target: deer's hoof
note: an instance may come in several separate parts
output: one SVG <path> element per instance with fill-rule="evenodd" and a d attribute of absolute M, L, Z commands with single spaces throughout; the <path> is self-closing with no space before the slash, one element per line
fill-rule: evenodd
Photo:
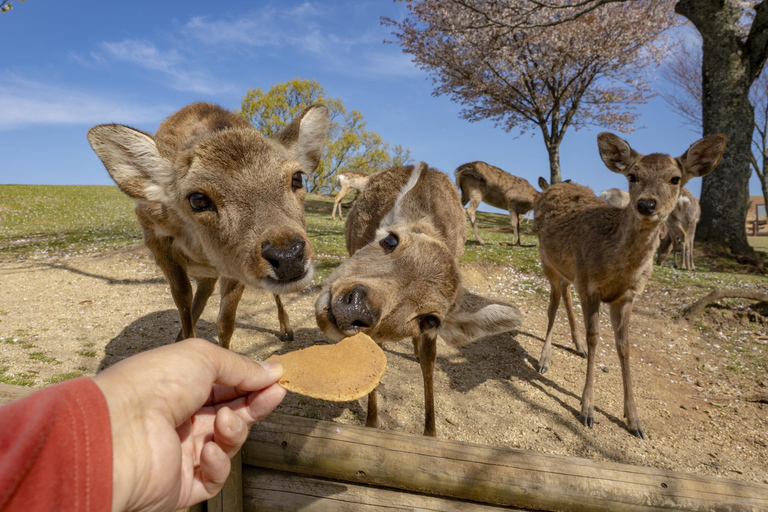
<path fill-rule="evenodd" d="M 587 358 L 588 356 L 588 355 L 587 351 L 583 350 L 580 353 L 580 354 L 583 358 Z"/>
<path fill-rule="evenodd" d="M 544 365 L 539 365 L 538 368 L 538 373 L 543 375 L 544 374 L 548 371 L 548 366 Z"/>
<path fill-rule="evenodd" d="M 645 440 L 646 439 L 643 431 L 642 428 L 638 427 L 637 429 L 630 429 L 630 433 L 631 433 L 636 437 L 641 440 Z"/>
<path fill-rule="evenodd" d="M 286 342 L 290 342 L 294 341 L 294 334 L 292 330 L 285 333 L 281 333 L 279 336 L 279 340 Z"/>
<path fill-rule="evenodd" d="M 582 414 L 580 418 L 581 423 L 585 426 L 590 427 L 588 428 L 592 429 L 594 425 L 594 421 L 593 416 L 589 415 Z"/>

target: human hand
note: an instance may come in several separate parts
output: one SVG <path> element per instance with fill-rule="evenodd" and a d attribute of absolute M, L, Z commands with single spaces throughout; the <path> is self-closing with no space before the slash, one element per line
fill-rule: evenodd
<path fill-rule="evenodd" d="M 98 374 L 93 379 L 104 394 L 109 409 L 113 447 L 113 491 L 112 510 L 175 510 L 210 498 L 220 491 L 230 471 L 230 460 L 245 442 L 250 425 L 262 419 L 278 405 L 285 395 L 285 390 L 276 383 L 282 374 L 282 365 L 272 361 L 260 363 L 200 339 L 190 339 L 132 356 Z"/>

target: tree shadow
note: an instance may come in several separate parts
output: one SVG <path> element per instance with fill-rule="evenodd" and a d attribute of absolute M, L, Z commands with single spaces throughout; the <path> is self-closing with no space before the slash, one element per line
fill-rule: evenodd
<path fill-rule="evenodd" d="M 158 284 L 167 283 L 166 279 L 162 277 L 142 279 L 132 279 L 116 278 L 104 275 L 97 274 L 78 269 L 67 264 L 58 262 L 54 262 L 50 263 L 42 263 L 41 265 L 51 269 L 62 270 L 82 276 L 100 280 L 110 285 L 131 285 L 154 284 Z"/>

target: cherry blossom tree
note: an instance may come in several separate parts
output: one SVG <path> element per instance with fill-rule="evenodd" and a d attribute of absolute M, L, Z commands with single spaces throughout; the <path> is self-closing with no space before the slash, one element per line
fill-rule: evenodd
<path fill-rule="evenodd" d="M 566 24 L 556 24 L 543 28 L 528 28 L 514 25 L 526 1 L 481 1 L 405 0 L 410 13 L 402 22 L 386 18 L 382 21 L 393 28 L 395 36 L 405 52 L 412 55 L 416 64 L 432 76 L 435 95 L 445 95 L 463 106 L 460 115 L 470 121 L 489 119 L 507 131 L 539 129 L 548 152 L 552 183 L 561 181 L 559 147 L 568 129 L 593 125 L 629 132 L 637 116 L 633 105 L 643 102 L 651 92 L 646 80 L 648 65 L 657 61 L 663 47 L 661 34 L 674 23 L 673 17 L 660 15 L 671 11 L 674 0 L 621 4 L 588 12 Z M 528 25 L 532 22 L 532 15 L 527 15 Z"/>
<path fill-rule="evenodd" d="M 676 0 L 673 10 L 690 21 L 702 37 L 702 117 L 704 134 L 722 133 L 728 136 L 728 146 L 718 170 L 703 178 L 701 198 L 702 215 L 697 230 L 697 240 L 703 240 L 712 245 L 723 246 L 738 254 L 747 254 L 753 252 L 747 241 L 745 224 L 749 199 L 748 185 L 752 155 L 751 151 L 754 111 L 749 100 L 750 87 L 760 74 L 768 56 L 768 0 Z M 443 0 L 447 3 L 470 10 L 487 26 L 509 29 L 564 26 L 619 4 L 629 5 L 650 3 L 667 4 L 666 0 Z M 500 15 L 504 8 L 515 8 L 512 15 Z M 669 11 L 665 17 L 674 16 Z"/>

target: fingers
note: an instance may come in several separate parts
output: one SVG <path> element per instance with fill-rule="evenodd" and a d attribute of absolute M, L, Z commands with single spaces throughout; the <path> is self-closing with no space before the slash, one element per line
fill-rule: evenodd
<path fill-rule="evenodd" d="M 230 459 L 220 446 L 213 442 L 208 442 L 203 447 L 200 460 L 200 480 L 207 494 L 203 499 L 207 499 L 217 494 L 223 486 L 230 472 L 231 466 Z"/>
<path fill-rule="evenodd" d="M 212 344 L 203 340 L 192 339 L 177 343 L 175 345 L 186 344 L 185 349 L 198 352 L 214 371 L 214 382 L 221 385 L 234 387 L 247 391 L 254 391 L 262 389 L 277 381 L 282 375 L 282 365 L 274 361 L 256 362 L 249 358 Z M 218 396 L 213 398 L 217 401 L 221 401 Z"/>
<path fill-rule="evenodd" d="M 214 441 L 224 452 L 228 457 L 232 458 L 242 446 L 247 438 L 248 432 L 246 423 L 228 407 L 224 407 L 218 410 L 214 423 Z"/>

